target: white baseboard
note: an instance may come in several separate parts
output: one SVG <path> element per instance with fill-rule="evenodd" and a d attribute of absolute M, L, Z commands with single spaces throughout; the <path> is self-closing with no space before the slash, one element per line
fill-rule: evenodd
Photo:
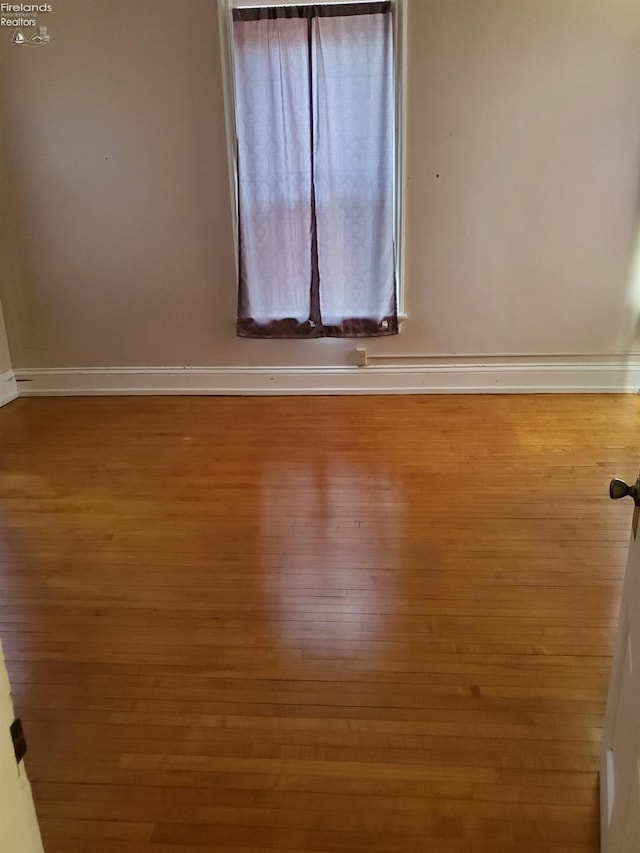
<path fill-rule="evenodd" d="M 391 365 L 364 367 L 237 367 L 219 368 L 197 367 L 179 368 L 163 367 L 20 369 L 15 371 L 19 396 L 96 395 L 254 395 L 484 393 L 602 393 L 637 392 L 640 387 L 640 357 L 614 361 L 595 360 L 576 357 L 561 362 L 540 357 L 506 362 L 488 358 L 484 363 L 464 361 L 405 366 Z"/>
<path fill-rule="evenodd" d="M 18 397 L 17 383 L 13 371 L 10 370 L 0 374 L 0 408 Z"/>

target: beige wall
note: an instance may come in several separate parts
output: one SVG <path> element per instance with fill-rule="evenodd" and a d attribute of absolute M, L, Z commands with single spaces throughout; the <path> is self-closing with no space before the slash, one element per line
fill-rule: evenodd
<path fill-rule="evenodd" d="M 12 369 L 12 365 L 11 360 L 3 313 L 1 303 L 0 306 L 0 375 Z"/>
<path fill-rule="evenodd" d="M 52 43 L 39 49 L 2 45 L 4 128 L 6 132 L 5 199 L 0 227 L 7 243 L 0 286 L 15 367 L 157 365 L 337 365 L 349 362 L 355 341 L 270 342 L 239 340 L 234 334 L 235 282 L 217 17 L 214 0 L 57 0 L 47 21 Z M 368 342 L 373 353 L 613 353 L 630 345 L 636 317 L 631 315 L 630 260 L 637 235 L 640 145 L 640 17 L 636 0 L 409 0 L 406 306 L 409 317 L 399 338 Z"/>
<path fill-rule="evenodd" d="M 13 205 L 8 193 L 7 176 L 7 169 L 3 168 L 4 158 L 3 137 L 0 132 L 0 289 L 3 284 L 7 288 L 11 285 L 20 283 L 13 280 L 13 268 L 16 253 L 12 238 L 7 228 L 9 221 L 13 219 Z M 0 376 L 13 368 L 10 353 L 2 302 L 0 297 Z M 3 396 L 2 389 L 0 391 L 0 400 Z M 0 88 L 0 104 L 2 92 Z"/>

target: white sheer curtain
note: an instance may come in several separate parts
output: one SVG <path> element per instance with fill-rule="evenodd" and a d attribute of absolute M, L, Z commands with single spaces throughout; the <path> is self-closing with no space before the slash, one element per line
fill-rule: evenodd
<path fill-rule="evenodd" d="M 234 27 L 234 49 L 238 151 L 238 176 L 242 277 L 245 284 L 243 313 L 261 325 L 287 316 L 303 323 L 310 315 L 309 267 L 311 254 L 311 128 L 309 112 L 307 21 L 301 18 L 237 22 Z"/>
<path fill-rule="evenodd" d="M 395 296 L 393 231 L 393 58 L 390 14 L 324 17 L 314 19 L 313 58 L 314 73 L 315 176 L 321 311 L 323 323 L 338 327 L 344 319 L 361 317 L 379 322 L 394 312 Z"/>
<path fill-rule="evenodd" d="M 393 231 L 393 50 L 390 6 L 388 2 L 289 7 L 269 7 L 235 10 L 233 31 L 234 77 L 236 97 L 240 268 L 238 330 L 240 335 L 262 337 L 364 336 L 397 333 Z"/>

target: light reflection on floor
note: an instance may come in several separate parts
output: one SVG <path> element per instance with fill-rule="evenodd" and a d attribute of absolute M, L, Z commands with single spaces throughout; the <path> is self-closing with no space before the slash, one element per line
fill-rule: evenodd
<path fill-rule="evenodd" d="M 383 466 L 368 470 L 334 456 L 330 459 L 285 463 L 265 462 L 262 478 L 261 535 L 266 591 L 273 616 L 273 631 L 281 646 L 306 658 L 342 660 L 375 656 L 375 640 L 386 624 L 393 607 L 400 542 L 401 493 L 391 472 Z"/>

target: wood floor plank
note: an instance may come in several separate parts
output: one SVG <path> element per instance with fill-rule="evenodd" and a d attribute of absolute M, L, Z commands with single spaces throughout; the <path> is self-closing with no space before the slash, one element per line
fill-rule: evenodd
<path fill-rule="evenodd" d="M 96 398 L 20 399 L 0 410 L 0 629 L 15 700 L 30 743 L 27 762 L 47 853 L 425 853 L 596 853 L 598 846 L 597 763 L 612 648 L 631 521 L 630 507 L 607 500 L 608 480 L 615 475 L 632 481 L 637 475 L 639 399 L 631 394 L 364 398 Z"/>

